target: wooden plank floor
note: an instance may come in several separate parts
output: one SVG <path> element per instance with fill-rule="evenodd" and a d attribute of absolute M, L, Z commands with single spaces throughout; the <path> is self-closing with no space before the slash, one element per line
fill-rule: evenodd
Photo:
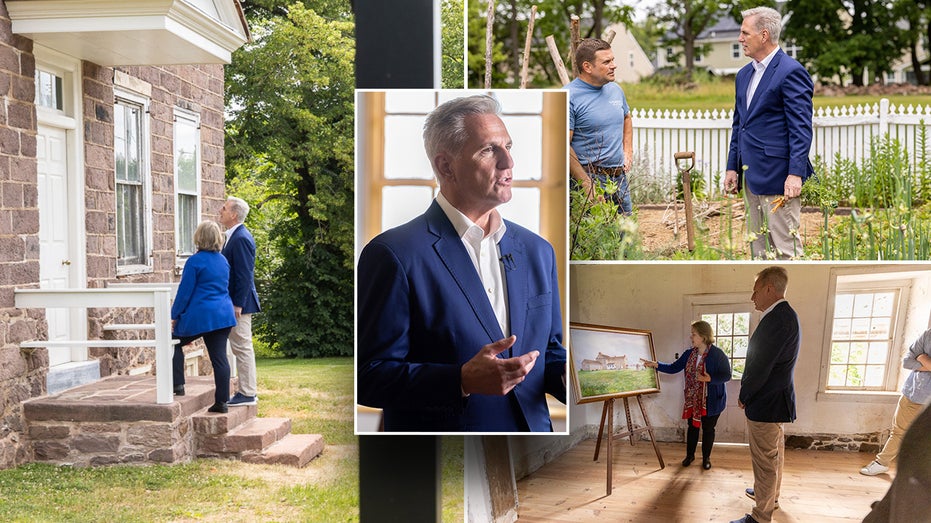
<path fill-rule="evenodd" d="M 519 518 L 520 522 L 575 522 L 601 520 L 614 522 L 661 523 L 712 521 L 725 523 L 751 512 L 753 501 L 745 496 L 744 489 L 754 485 L 748 447 L 739 445 L 716 445 L 712 457 L 713 468 L 705 472 L 701 467 L 700 457 L 689 467 L 680 466 L 685 453 L 685 444 L 663 443 L 659 445 L 667 466 L 661 469 L 649 442 L 638 442 L 633 448 L 626 439 L 615 442 L 613 490 L 612 496 L 606 496 L 606 467 L 604 447 L 597 463 L 593 461 L 594 440 L 586 440 L 551 463 L 518 482 Z M 787 450 L 780 500 L 780 509 L 775 511 L 774 523 L 810 523 L 860 522 L 870 510 L 870 504 L 884 495 L 893 478 L 889 473 L 874 477 L 861 476 L 858 471 L 874 456 L 866 453 Z"/>

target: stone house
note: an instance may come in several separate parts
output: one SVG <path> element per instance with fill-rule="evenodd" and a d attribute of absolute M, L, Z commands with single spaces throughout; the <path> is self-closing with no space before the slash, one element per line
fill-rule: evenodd
<path fill-rule="evenodd" d="M 110 376 L 150 372 L 153 354 L 146 349 L 77 347 L 52 349 L 19 347 L 26 340 L 81 340 L 138 334 L 103 332 L 105 322 L 137 322 L 150 311 L 120 312 L 126 319 L 106 309 L 16 309 L 14 289 L 34 288 L 65 289 L 103 288 L 116 283 L 177 282 L 186 257 L 193 253 L 193 230 L 202 219 L 213 218 L 224 200 L 224 63 L 250 37 L 238 0 L 101 0 L 90 3 L 72 0 L 0 0 L 0 291 L 0 469 L 30 462 L 33 457 L 23 415 L 23 401 Z"/>

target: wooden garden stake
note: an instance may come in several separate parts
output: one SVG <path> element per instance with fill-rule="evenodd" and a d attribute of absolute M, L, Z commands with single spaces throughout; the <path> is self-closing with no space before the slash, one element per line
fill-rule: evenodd
<path fill-rule="evenodd" d="M 494 1 L 490 0 L 487 13 L 486 32 L 486 44 L 485 67 L 485 80 L 484 85 L 485 89 L 491 89 L 492 67 L 492 50 L 493 32 L 494 10 Z"/>
<path fill-rule="evenodd" d="M 571 32 L 570 47 L 570 58 L 572 65 L 572 70 L 573 78 L 578 77 L 579 73 L 579 64 L 576 64 L 575 55 L 578 46 L 581 39 L 580 34 L 580 18 L 576 15 L 572 15 L 570 19 L 570 28 Z"/>
<path fill-rule="evenodd" d="M 521 72 L 520 88 L 525 89 L 527 84 L 527 80 L 529 68 L 529 62 L 531 43 L 533 33 L 535 18 L 537 10 L 537 5 L 532 6 L 528 27 L 528 30 L 525 42 Z"/>
<path fill-rule="evenodd" d="M 571 81 L 568 75 L 567 70 L 560 55 L 553 36 L 549 35 L 545 39 L 549 52 L 557 70 L 562 85 L 566 85 Z"/>
<path fill-rule="evenodd" d="M 610 45 L 613 41 L 616 35 L 616 32 L 612 29 L 608 29 L 605 33 L 603 39 L 604 41 Z"/>

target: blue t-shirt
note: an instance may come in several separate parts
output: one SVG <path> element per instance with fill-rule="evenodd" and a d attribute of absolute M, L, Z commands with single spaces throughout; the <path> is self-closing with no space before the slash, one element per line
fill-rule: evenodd
<path fill-rule="evenodd" d="M 607 169 L 621 167 L 625 162 L 623 146 L 624 119 L 630 112 L 626 97 L 621 87 L 614 82 L 610 82 L 601 87 L 595 87 L 577 78 L 567 85 L 570 94 L 569 127 L 574 134 L 570 145 L 583 166 L 594 165 Z"/>

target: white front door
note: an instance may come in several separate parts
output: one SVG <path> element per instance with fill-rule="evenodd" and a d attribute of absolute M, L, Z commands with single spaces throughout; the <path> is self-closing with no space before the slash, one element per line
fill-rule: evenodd
<path fill-rule="evenodd" d="M 70 214 L 69 205 L 67 138 L 67 130 L 39 125 L 37 139 L 38 190 L 40 261 L 40 287 L 47 289 L 64 289 L 71 287 L 71 248 L 68 224 Z M 71 339 L 71 321 L 69 309 L 50 309 L 46 310 L 49 340 L 62 340 Z M 49 366 L 55 366 L 73 361 L 72 350 L 65 348 L 49 348 Z"/>

